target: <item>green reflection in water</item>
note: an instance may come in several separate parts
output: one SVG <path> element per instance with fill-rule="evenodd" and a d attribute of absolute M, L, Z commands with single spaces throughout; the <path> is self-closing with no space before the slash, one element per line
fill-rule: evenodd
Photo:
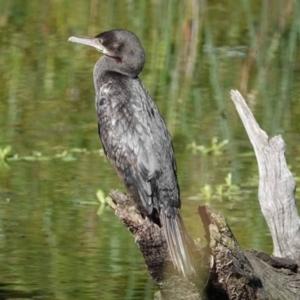
<path fill-rule="evenodd" d="M 199 204 L 207 203 L 224 214 L 242 246 L 272 252 L 272 244 L 257 201 L 257 168 L 254 156 L 247 156 L 252 150 L 242 125 L 229 98 L 229 89 L 236 88 L 241 90 L 263 129 L 270 134 L 282 134 L 287 143 L 287 158 L 295 175 L 299 175 L 299 155 L 300 105 L 298 100 L 300 75 L 297 62 L 300 55 L 299 45 L 300 19 L 299 3 L 295 1 L 277 0 L 272 2 L 250 1 L 219 1 L 215 3 L 195 0 L 181 1 L 105 1 L 93 0 L 76 3 L 70 0 L 54 1 L 0 1 L 0 81 L 0 149 L 10 144 L 14 152 L 25 156 L 37 151 L 49 156 L 74 148 L 93 150 L 99 148 L 94 109 L 94 89 L 92 81 L 92 69 L 100 54 L 92 49 L 67 43 L 70 35 L 93 35 L 112 28 L 124 28 L 134 31 L 141 39 L 147 53 L 147 63 L 141 77 L 163 114 L 173 137 L 177 159 L 183 203 L 183 216 L 192 235 L 203 239 L 201 224 L 195 212 Z M 41 297 L 52 299 L 152 299 L 154 287 L 131 236 L 108 209 L 100 218 L 96 214 L 98 206 L 82 204 L 95 201 L 95 193 L 100 187 L 106 195 L 111 188 L 123 188 L 106 159 L 98 155 L 79 155 L 75 161 L 52 160 L 46 161 L 17 161 L 9 163 L 9 168 L 0 168 L 0 270 L 2 282 L 10 284 L 6 289 L 27 293 L 36 292 Z M 223 183 L 228 173 L 232 173 L 232 182 L 243 190 L 243 195 L 234 195 L 230 198 L 213 198 L 209 201 L 203 197 L 191 200 L 206 184 L 215 187 Z M 192 143 L 209 146 L 215 136 L 220 141 L 229 140 L 221 156 L 192 154 L 187 145 Z"/>

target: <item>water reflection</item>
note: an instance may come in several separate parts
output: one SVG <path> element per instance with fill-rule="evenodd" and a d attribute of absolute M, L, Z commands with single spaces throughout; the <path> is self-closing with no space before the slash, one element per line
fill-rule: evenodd
<path fill-rule="evenodd" d="M 183 216 L 192 235 L 203 239 L 201 226 L 196 211 L 197 205 L 207 203 L 226 216 L 238 241 L 245 247 L 272 252 L 272 244 L 257 201 L 257 166 L 247 137 L 229 97 L 229 90 L 236 87 L 242 90 L 261 126 L 270 134 L 281 133 L 287 143 L 288 162 L 293 166 L 292 170 L 296 176 L 300 169 L 298 148 L 300 127 L 299 82 L 297 36 L 300 13 L 298 1 L 275 0 L 276 3 L 244 0 L 237 6 L 235 1 L 220 1 L 216 4 L 208 1 L 126 1 L 83 1 L 75 4 L 69 0 L 56 1 L 13 1 L 1 1 L 0 24 L 0 80 L 0 149 L 11 144 L 13 153 L 29 157 L 35 150 L 48 157 L 76 148 L 94 150 L 99 148 L 94 109 L 94 94 L 91 71 L 100 54 L 91 49 L 69 45 L 66 39 L 71 35 L 93 35 L 106 29 L 125 28 L 133 31 L 141 38 L 147 54 L 147 65 L 141 76 L 148 89 L 162 111 L 174 139 L 183 203 Z M 10 297 L 64 299 L 152 299 L 154 286 L 144 267 L 142 258 L 130 234 L 116 219 L 110 210 L 106 210 L 101 217 L 97 216 L 97 205 L 86 203 L 96 201 L 95 193 L 100 187 L 106 195 L 111 188 L 123 188 L 106 159 L 95 153 L 83 155 L 76 155 L 76 160 L 15 161 L 0 167 L 0 264 L 1 282 L 9 285 L 2 288 L 12 293 Z M 216 192 L 217 185 L 222 185 L 230 172 L 234 184 L 240 187 L 242 194 L 208 199 L 201 195 L 201 189 L 207 184 Z M 192 154 L 187 145 L 193 142 L 208 147 L 215 136 L 220 142 L 228 138 L 229 142 L 221 156 Z"/>

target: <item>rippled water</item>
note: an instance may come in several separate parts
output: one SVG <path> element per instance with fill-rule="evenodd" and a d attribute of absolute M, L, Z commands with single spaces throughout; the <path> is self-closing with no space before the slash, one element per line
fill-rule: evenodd
<path fill-rule="evenodd" d="M 288 2 L 278 1 L 285 12 L 282 16 L 274 7 L 261 6 L 260 1 L 245 1 L 237 8 L 235 2 L 221 1 L 217 4 L 205 4 L 200 1 L 84 1 L 75 5 L 71 0 L 55 1 L 23 1 L 21 6 L 17 0 L 0 2 L 0 79 L 0 149 L 11 146 L 10 159 L 14 154 L 19 156 L 0 165 L 0 298 L 73 299 L 153 299 L 154 286 L 132 237 L 107 207 L 99 214 L 100 204 L 95 193 L 100 189 L 107 195 L 110 189 L 124 189 L 103 155 L 97 135 L 94 107 L 94 89 L 92 81 L 92 69 L 99 55 L 94 49 L 66 42 L 70 35 L 94 35 L 106 29 L 125 28 L 134 31 L 141 39 L 147 53 L 147 63 L 141 77 L 163 114 L 173 137 L 183 201 L 182 214 L 191 235 L 204 241 L 201 223 L 196 213 L 198 205 L 207 204 L 225 215 L 242 247 L 272 252 L 272 242 L 257 200 L 257 166 L 250 144 L 229 96 L 230 88 L 241 89 L 261 126 L 271 135 L 281 133 L 287 143 L 287 159 L 296 178 L 300 168 L 299 151 L 300 107 L 298 99 L 300 76 L 296 61 L 300 54 L 296 46 L 298 11 L 288 10 Z M 227 139 L 229 143 L 221 149 L 220 155 L 205 155 L 193 150 L 190 145 L 210 147 L 214 137 L 218 138 L 217 144 Z M 210 200 L 204 189 L 211 188 L 213 196 Z"/>

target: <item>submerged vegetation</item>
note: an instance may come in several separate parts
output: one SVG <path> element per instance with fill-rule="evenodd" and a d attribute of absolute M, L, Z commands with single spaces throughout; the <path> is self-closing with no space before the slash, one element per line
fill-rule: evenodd
<path fill-rule="evenodd" d="M 0 164 L 7 165 L 8 162 L 17 161 L 47 161 L 57 159 L 64 161 L 72 161 L 77 160 L 77 155 L 84 155 L 97 154 L 102 157 L 104 157 L 103 149 L 92 150 L 88 150 L 84 148 L 82 149 L 78 148 L 74 148 L 50 155 L 46 155 L 41 152 L 35 150 L 29 155 L 21 155 L 16 153 L 12 153 L 12 146 L 7 146 L 1 149 L 0 150 Z"/>
<path fill-rule="evenodd" d="M 85 205 L 93 205 L 98 207 L 97 211 L 97 215 L 100 216 L 101 216 L 106 208 L 108 208 L 108 204 L 106 204 L 110 201 L 112 201 L 110 197 L 105 195 L 104 191 L 102 189 L 98 189 L 96 193 L 96 197 L 97 201 L 92 200 L 90 201 L 83 201 L 85 200 L 80 201 L 80 204 Z"/>
<path fill-rule="evenodd" d="M 191 150 L 193 154 L 200 153 L 205 154 L 205 155 L 209 154 L 217 156 L 221 155 L 223 153 L 221 149 L 227 144 L 230 142 L 227 140 L 223 140 L 222 142 L 218 143 L 218 139 L 217 137 L 213 137 L 211 141 L 211 145 L 207 147 L 203 145 L 198 145 L 194 142 L 188 144 L 187 148 Z"/>
<path fill-rule="evenodd" d="M 240 187 L 232 183 L 232 174 L 230 173 L 229 172 L 225 178 L 225 183 L 218 184 L 215 186 L 209 185 L 211 184 L 206 184 L 200 189 L 200 193 L 194 196 L 189 197 L 189 199 L 194 200 L 205 199 L 206 203 L 213 199 L 217 199 L 221 201 L 225 198 L 230 199 L 237 196 L 241 197 L 241 191 Z"/>

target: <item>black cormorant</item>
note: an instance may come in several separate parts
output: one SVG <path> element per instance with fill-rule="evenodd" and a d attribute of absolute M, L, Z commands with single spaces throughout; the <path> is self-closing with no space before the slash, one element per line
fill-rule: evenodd
<path fill-rule="evenodd" d="M 105 153 L 134 199 L 139 209 L 143 214 L 154 218 L 159 216 L 160 223 L 163 227 L 170 254 L 175 267 L 185 276 L 195 273 L 190 253 L 187 246 L 187 234 L 180 216 L 179 211 L 181 205 L 180 192 L 177 180 L 176 165 L 171 138 L 164 121 L 159 112 L 157 107 L 138 76 L 142 70 L 145 62 L 145 53 L 138 38 L 132 32 L 125 30 L 111 30 L 99 34 L 92 38 L 70 37 L 68 41 L 89 45 L 95 48 L 104 54 L 95 65 L 93 74 L 96 93 L 96 108 L 98 120 L 98 130 Z"/>

